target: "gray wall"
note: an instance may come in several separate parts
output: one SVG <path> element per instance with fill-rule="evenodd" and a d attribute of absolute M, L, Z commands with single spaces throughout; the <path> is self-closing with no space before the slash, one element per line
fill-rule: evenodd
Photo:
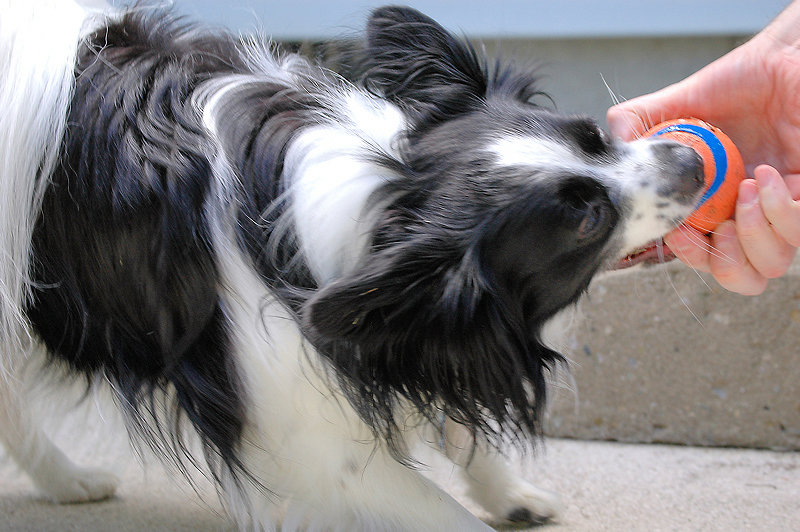
<path fill-rule="evenodd" d="M 504 50 L 544 64 L 545 90 L 552 95 L 560 111 L 592 115 L 602 122 L 612 99 L 604 85 L 603 78 L 618 97 L 629 98 L 652 91 L 679 80 L 727 52 L 745 36 L 758 32 L 786 6 L 789 0 L 579 0 L 506 0 L 500 3 L 480 0 L 406 0 L 401 2 L 421 10 L 452 31 L 483 41 L 491 51 L 499 44 Z M 370 9 L 392 0 L 311 0 L 291 2 L 279 0 L 173 0 L 179 12 L 244 33 L 256 32 L 280 40 L 315 40 L 359 36 Z M 128 4 L 132 0 L 107 0 L 116 5 Z M 85 2 L 104 0 L 77 0 Z"/>
<path fill-rule="evenodd" d="M 499 2 L 480 0 L 407 0 L 402 2 L 421 10 L 454 32 L 483 41 L 491 53 L 498 47 L 519 57 L 543 63 L 544 89 L 551 94 L 561 112 L 587 114 L 604 123 L 605 111 L 613 102 L 602 78 L 619 98 L 629 98 L 655 90 L 685 77 L 730 50 L 746 36 L 758 31 L 780 12 L 789 0 L 563 0 L 510 0 Z M 391 0 L 310 0 L 291 3 L 281 0 L 174 0 L 178 11 L 244 33 L 256 32 L 280 40 L 315 40 L 359 36 L 370 9 Z M 109 0 L 115 4 L 126 4 L 130 0 Z"/>
<path fill-rule="evenodd" d="M 496 50 L 541 63 L 543 89 L 553 98 L 559 112 L 584 114 L 594 117 L 604 126 L 606 110 L 614 103 L 609 88 L 618 99 L 628 99 L 657 90 L 686 77 L 734 48 L 745 37 L 738 35 L 646 38 L 601 38 L 485 40 L 488 52 L 493 55 Z"/>
<path fill-rule="evenodd" d="M 299 0 L 291 3 L 284 0 L 174 0 L 181 10 L 241 31 L 250 31 L 256 27 L 279 39 L 332 38 L 361 28 L 367 13 L 375 6 L 390 3 L 406 4 L 419 9 L 452 30 L 476 37 L 545 38 L 716 35 L 755 33 L 775 17 L 790 0 L 507 0 L 499 1 L 477 0 L 406 0 L 398 3 L 387 0 Z M 114 3 L 124 3 L 123 0 L 110 0 Z"/>

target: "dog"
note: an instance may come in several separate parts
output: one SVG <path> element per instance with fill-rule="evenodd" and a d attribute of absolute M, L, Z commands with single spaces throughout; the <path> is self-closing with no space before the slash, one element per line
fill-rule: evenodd
<path fill-rule="evenodd" d="M 112 496 L 117 480 L 108 473 L 75 465 L 44 435 L 29 412 L 24 374 L 43 352 L 45 370 L 110 387 L 135 441 L 146 442 L 167 461 L 207 466 L 231 517 L 241 530 L 443 531 L 474 532 L 491 530 L 420 473 L 410 451 L 421 434 L 461 469 L 471 497 L 497 520 L 539 522 L 555 516 L 558 499 L 515 476 L 498 449 L 539 439 L 548 375 L 564 357 L 556 350 L 562 329 L 593 277 L 611 269 L 665 259 L 658 240 L 692 211 L 702 189 L 702 164 L 695 152 L 672 141 L 644 139 L 628 143 L 610 139 L 588 118 L 559 115 L 533 102 L 539 93 L 536 70 L 487 58 L 417 10 L 389 5 L 370 14 L 358 76 L 349 80 L 306 59 L 184 20 L 160 8 L 87 11 L 65 0 L 4 1 L 0 29 L 0 184 L 4 204 L 0 212 L 0 369 L 0 440 L 42 492 L 58 502 L 92 501 Z M 189 432 L 201 442 L 200 456 L 192 455 Z"/>

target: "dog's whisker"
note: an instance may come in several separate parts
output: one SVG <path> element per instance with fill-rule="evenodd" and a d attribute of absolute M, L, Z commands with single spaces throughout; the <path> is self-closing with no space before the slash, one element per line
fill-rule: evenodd
<path fill-rule="evenodd" d="M 650 128 L 649 121 L 647 118 L 636 112 L 636 118 L 641 126 L 641 131 L 646 131 Z M 643 138 L 643 134 L 640 130 L 640 128 L 636 127 L 631 123 L 631 119 L 626 116 L 626 120 L 629 126 L 632 130 L 636 132 L 635 138 L 639 139 Z"/>
<path fill-rule="evenodd" d="M 615 93 L 607 82 L 605 78 L 601 72 L 600 76 L 603 83 L 606 89 L 609 94 L 614 105 L 620 104 L 623 100 L 617 95 Z"/>
<path fill-rule="evenodd" d="M 704 240 L 696 236 L 695 233 L 681 226 L 679 228 L 686 237 L 699 245 L 704 247 L 707 246 L 708 252 L 713 256 L 721 259 L 731 264 L 736 264 L 737 262 L 730 256 L 722 252 L 712 245 L 709 244 Z M 708 234 L 715 234 L 715 232 L 713 231 Z"/>
<path fill-rule="evenodd" d="M 675 285 L 672 277 L 668 269 L 663 269 L 662 272 L 664 277 L 669 284 L 673 292 L 677 295 L 680 302 L 689 312 L 698 324 L 705 330 L 707 329 L 703 323 L 689 305 L 685 298 L 680 293 Z M 659 261 L 663 263 L 666 262 L 663 242 L 658 242 L 657 245 Z M 695 272 L 699 275 L 696 269 L 692 268 Z M 705 283 L 705 280 L 700 276 L 701 280 Z"/>
<path fill-rule="evenodd" d="M 663 275 L 669 284 L 672 290 L 676 295 L 683 306 L 692 316 L 697 323 L 705 330 L 707 330 L 706 326 L 693 310 L 685 298 L 681 294 L 677 287 L 675 285 L 672 277 L 667 269 L 663 269 Z M 696 269 L 692 268 L 701 280 L 705 283 L 705 281 Z"/>

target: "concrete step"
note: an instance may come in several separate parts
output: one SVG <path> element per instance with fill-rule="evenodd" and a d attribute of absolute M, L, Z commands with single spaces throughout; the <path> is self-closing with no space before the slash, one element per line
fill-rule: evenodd
<path fill-rule="evenodd" d="M 787 276 L 771 281 L 764 295 L 749 298 L 725 291 L 710 277 L 677 263 L 628 274 L 613 274 L 593 284 L 569 346 L 573 381 L 553 393 L 546 432 L 554 436 L 634 442 L 660 442 L 691 445 L 749 447 L 782 450 L 800 450 L 800 264 L 796 260 Z"/>

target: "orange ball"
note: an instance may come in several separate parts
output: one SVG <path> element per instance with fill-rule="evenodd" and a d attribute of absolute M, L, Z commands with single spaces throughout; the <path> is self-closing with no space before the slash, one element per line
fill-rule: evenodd
<path fill-rule="evenodd" d="M 684 223 L 706 234 L 712 232 L 718 224 L 732 217 L 734 213 L 739 184 L 745 177 L 744 165 L 740 153 L 729 137 L 716 127 L 697 119 L 690 118 L 666 121 L 655 126 L 645 133 L 645 137 L 660 137 L 674 140 L 693 148 L 703 159 L 706 189 L 695 210 Z"/>

